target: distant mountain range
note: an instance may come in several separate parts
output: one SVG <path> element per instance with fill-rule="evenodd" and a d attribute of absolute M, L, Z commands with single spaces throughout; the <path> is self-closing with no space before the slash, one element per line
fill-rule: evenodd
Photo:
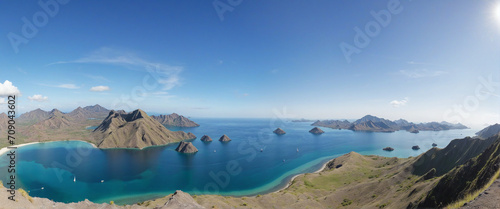
<path fill-rule="evenodd" d="M 139 109 L 129 113 L 123 113 L 115 111 L 111 111 L 107 117 L 103 121 L 93 132 L 93 135 L 99 148 L 141 148 L 158 145 L 162 145 L 187 139 L 193 139 L 197 137 L 194 134 L 181 131 L 174 132 L 169 130 L 157 121 L 153 119 L 141 110 Z"/>
<path fill-rule="evenodd" d="M 415 133 L 418 133 L 418 131 L 435 131 L 455 129 L 466 129 L 469 128 L 459 123 L 457 124 L 452 124 L 444 121 L 439 123 L 438 122 L 420 123 L 417 124 L 401 119 L 395 121 L 391 121 L 386 119 L 377 117 L 371 115 L 367 115 L 353 122 L 352 123 L 346 120 L 325 120 L 321 121 L 319 120 L 313 123 L 312 126 L 318 126 L 331 128 L 338 129 L 347 129 L 355 131 L 387 132 L 392 132 L 402 130 L 404 130 Z"/>
<path fill-rule="evenodd" d="M 176 132 L 168 131 L 160 122 L 168 126 L 193 127 L 199 125 L 185 117 L 177 114 L 155 116 L 155 120 L 141 110 L 137 110 L 133 112 L 139 111 L 140 118 L 130 118 L 126 112 L 122 110 L 109 110 L 97 104 L 92 106 L 79 107 L 68 113 L 64 113 L 56 109 L 49 111 L 38 109 L 25 113 L 16 118 L 16 129 L 18 143 L 69 140 L 81 140 L 96 144 L 98 147 L 107 148 L 115 147 L 142 148 L 146 146 L 162 145 L 167 143 L 196 138 L 193 134 L 180 131 Z M 8 118 L 5 113 L 0 113 L 0 136 L 5 135 L 7 127 Z M 89 128 L 99 126 L 98 130 L 92 132 Z M 0 142 L 0 147 L 7 146 L 6 142 Z M 117 118 L 109 118 L 111 113 Z M 106 136 L 99 133 L 106 133 Z M 109 121 L 109 125 L 105 124 Z"/>
<path fill-rule="evenodd" d="M 167 126 L 186 127 L 197 127 L 200 125 L 196 123 L 185 117 L 181 115 L 175 114 L 177 113 L 173 113 L 169 115 L 150 116 L 162 124 Z"/>

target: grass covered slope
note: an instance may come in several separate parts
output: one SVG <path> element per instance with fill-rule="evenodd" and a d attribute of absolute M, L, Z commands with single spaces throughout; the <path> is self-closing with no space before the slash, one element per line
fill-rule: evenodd
<path fill-rule="evenodd" d="M 494 180 L 498 178 L 500 170 L 500 137 L 498 136 L 491 137 L 487 140 L 495 139 L 495 142 L 482 153 L 478 156 L 469 160 L 463 165 L 457 167 L 442 177 L 435 187 L 431 190 L 424 200 L 417 206 L 422 207 L 442 207 L 447 206 L 453 203 L 457 203 L 453 206 L 461 206 L 465 202 L 473 198 L 482 190 L 486 189 Z"/>
<path fill-rule="evenodd" d="M 241 208 L 245 207 L 252 208 L 359 208 L 363 207 L 374 208 L 384 207 L 397 208 L 406 207 L 409 203 L 425 196 L 425 192 L 431 189 L 437 179 L 422 181 L 419 176 L 413 175 L 410 168 L 415 158 L 400 159 L 375 156 L 365 156 L 352 152 L 341 156 L 329 162 L 324 170 L 318 173 L 303 174 L 296 177 L 288 188 L 278 192 L 250 197 L 226 197 L 215 195 L 204 195 L 193 197 L 197 202 L 207 208 Z"/>
<path fill-rule="evenodd" d="M 433 167 L 436 171 L 435 176 L 440 176 L 445 174 L 457 166 L 466 163 L 470 159 L 477 156 L 489 147 L 497 138 L 489 138 L 484 140 L 476 138 L 467 137 L 463 139 L 456 139 L 450 142 L 445 148 L 441 149 L 437 148 L 433 148 L 429 150 L 419 157 L 419 160 L 415 162 L 413 166 L 414 170 L 413 173 L 417 175 L 423 175 L 430 171 Z"/>

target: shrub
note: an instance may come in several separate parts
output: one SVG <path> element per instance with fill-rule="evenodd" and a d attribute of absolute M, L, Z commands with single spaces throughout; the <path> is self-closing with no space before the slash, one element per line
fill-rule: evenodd
<path fill-rule="evenodd" d="M 352 204 L 352 200 L 346 199 L 345 198 L 341 204 L 343 206 L 347 206 Z"/>

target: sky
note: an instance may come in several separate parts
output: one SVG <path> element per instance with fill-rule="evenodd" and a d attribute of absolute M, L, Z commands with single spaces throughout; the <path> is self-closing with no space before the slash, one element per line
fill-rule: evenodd
<path fill-rule="evenodd" d="M 17 1 L 0 1 L 0 111 L 7 111 L 6 95 L 17 94 L 17 111 L 22 113 L 38 108 L 49 110 L 55 108 L 68 112 L 78 107 L 99 104 L 109 109 L 133 110 L 138 108 L 155 113 L 176 113 L 193 117 L 262 118 L 355 119 L 369 114 L 393 120 L 402 118 L 415 122 L 441 121 L 458 122 L 475 127 L 500 122 L 500 1 L 475 1 L 457 0 L 427 1 L 394 0 L 380 1 L 326 1 L 225 0 L 203 1 L 105 1 L 46 0 L 34 1 L 21 0 Z"/>

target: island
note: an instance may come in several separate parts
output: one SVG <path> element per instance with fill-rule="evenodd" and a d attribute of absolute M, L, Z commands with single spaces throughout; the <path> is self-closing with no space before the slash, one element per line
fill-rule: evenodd
<path fill-rule="evenodd" d="M 419 123 L 417 124 L 401 119 L 393 121 L 371 115 L 367 115 L 353 122 L 352 123 L 346 120 L 319 120 L 310 125 L 315 126 L 326 127 L 336 129 L 346 129 L 354 131 L 384 132 L 393 132 L 401 130 L 405 130 L 412 133 L 419 133 L 419 131 L 435 131 L 457 129 L 466 129 L 469 128 L 459 123 L 455 124 L 444 122 L 437 123 L 439 122 Z"/>
<path fill-rule="evenodd" d="M 282 135 L 287 133 L 286 132 L 280 128 L 277 128 L 277 129 L 272 132 L 276 134 L 278 135 Z"/>
<path fill-rule="evenodd" d="M 419 150 L 421 148 L 417 145 L 411 147 L 413 148 L 411 149 L 415 150 Z"/>
<path fill-rule="evenodd" d="M 324 131 L 317 127 L 315 127 L 309 131 L 311 133 L 317 135 L 319 135 L 324 133 Z"/>
<path fill-rule="evenodd" d="M 212 138 L 211 137 L 207 135 L 203 135 L 200 139 L 201 141 L 208 142 L 212 142 Z"/>
<path fill-rule="evenodd" d="M 382 149 L 385 151 L 392 151 L 395 149 L 391 147 L 386 147 Z"/>
<path fill-rule="evenodd" d="M 188 139 L 193 139 L 197 138 L 194 134 L 181 131 L 174 132 L 169 130 L 157 121 L 148 116 L 144 111 L 139 109 L 125 114 L 111 110 L 109 114 L 95 130 L 94 130 L 92 135 L 97 143 L 97 147 L 102 148 L 142 148 L 150 146 L 164 145 Z"/>
<path fill-rule="evenodd" d="M 228 137 L 228 136 L 224 134 L 224 135 L 219 138 L 219 141 L 224 142 L 228 142 L 232 140 Z"/>
<path fill-rule="evenodd" d="M 178 152 L 183 153 L 194 153 L 198 152 L 198 150 L 191 142 L 187 142 L 181 141 L 175 150 Z"/>

